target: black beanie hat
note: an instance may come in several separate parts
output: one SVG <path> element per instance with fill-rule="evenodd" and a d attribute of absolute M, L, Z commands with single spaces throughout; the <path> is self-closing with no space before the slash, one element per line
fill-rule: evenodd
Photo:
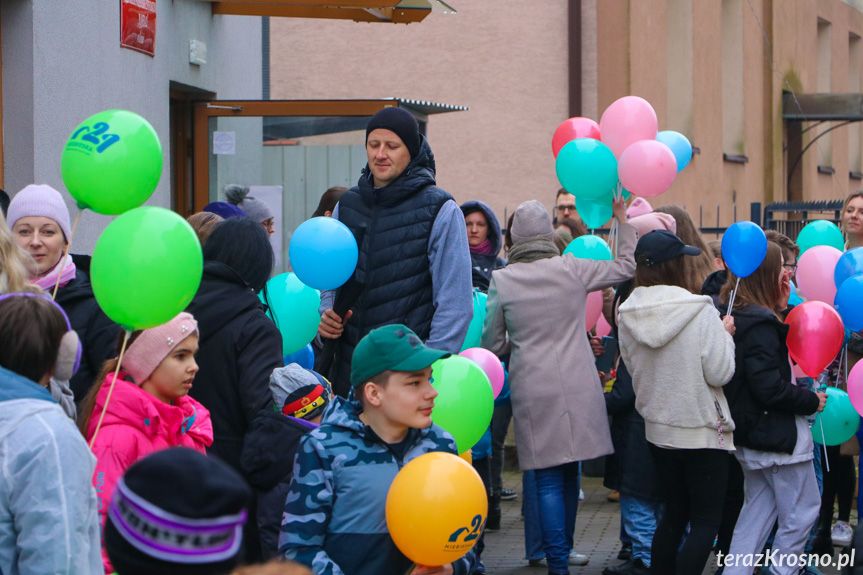
<path fill-rule="evenodd" d="M 389 107 L 381 110 L 372 117 L 367 127 L 366 134 L 366 143 L 370 133 L 376 129 L 386 129 L 392 131 L 400 138 L 407 148 L 412 159 L 419 154 L 420 144 L 419 125 L 414 116 L 409 112 L 403 109 L 396 107 Z"/>
<path fill-rule="evenodd" d="M 159 451 L 134 463 L 117 484 L 112 495 L 104 533 L 104 545 L 115 570 L 120 575 L 140 575 L 158 573 L 164 575 L 215 575 L 231 573 L 238 560 L 251 492 L 241 476 L 220 460 L 205 456 L 191 449 L 178 447 Z"/>

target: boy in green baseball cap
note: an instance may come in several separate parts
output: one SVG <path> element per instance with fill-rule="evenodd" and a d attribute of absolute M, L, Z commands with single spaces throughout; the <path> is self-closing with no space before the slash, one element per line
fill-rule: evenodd
<path fill-rule="evenodd" d="M 280 551 L 286 557 L 309 565 L 317 573 L 343 573 L 347 575 L 378 575 L 382 573 L 404 573 L 412 564 L 396 547 L 387 531 L 385 509 L 389 488 L 400 468 L 410 461 L 428 452 L 439 451 L 457 454 L 456 444 L 451 435 L 431 422 L 431 413 L 438 393 L 431 384 L 433 362 L 451 355 L 443 351 L 430 349 L 406 326 L 397 324 L 374 329 L 359 342 L 353 353 L 351 375 L 352 396 L 348 399 L 334 398 L 324 415 L 321 426 L 303 437 L 296 457 L 293 477 L 286 503 L 280 539 Z M 466 575 L 473 557 L 471 553 L 446 566 L 417 568 L 415 575 L 451 574 Z"/>

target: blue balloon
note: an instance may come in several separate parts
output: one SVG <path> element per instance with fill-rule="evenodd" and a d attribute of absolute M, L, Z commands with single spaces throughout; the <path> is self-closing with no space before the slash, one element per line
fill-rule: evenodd
<path fill-rule="evenodd" d="M 677 163 L 677 169 L 678 173 L 684 169 L 690 161 L 692 156 L 692 146 L 688 139 L 683 135 L 677 132 L 668 130 L 670 131 L 662 131 L 657 134 L 656 140 L 664 144 L 670 148 L 676 159 Z"/>
<path fill-rule="evenodd" d="M 358 258 L 358 248 L 356 240 L 349 228 L 339 221 L 328 217 L 316 217 L 303 222 L 294 233 L 290 241 L 289 252 L 290 262 L 294 272 L 303 284 L 319 290 L 333 290 L 343 285 L 351 276 L 355 270 Z"/>
<path fill-rule="evenodd" d="M 301 367 L 308 370 L 313 370 L 315 358 L 313 349 L 311 344 L 308 344 L 307 346 L 296 352 L 283 356 L 285 366 L 286 366 L 292 363 L 297 363 Z"/>
<path fill-rule="evenodd" d="M 749 221 L 741 221 L 735 223 L 727 229 L 722 239 L 721 248 L 726 265 L 738 278 L 744 278 L 752 274 L 762 264 L 767 252 L 767 239 L 761 227 Z"/>
<path fill-rule="evenodd" d="M 846 280 L 838 289 L 835 299 L 835 306 L 841 317 L 847 330 L 854 331 L 858 331 L 863 330 L 863 299 L 863 275 L 858 275 Z"/>
<path fill-rule="evenodd" d="M 834 281 L 837 288 L 841 287 L 846 280 L 857 275 L 863 274 L 863 247 L 858 247 L 847 251 L 841 256 L 836 265 L 834 272 Z"/>

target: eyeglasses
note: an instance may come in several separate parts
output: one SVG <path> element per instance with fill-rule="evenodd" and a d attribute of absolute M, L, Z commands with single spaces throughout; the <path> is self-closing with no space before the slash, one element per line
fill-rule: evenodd
<path fill-rule="evenodd" d="M 783 266 L 789 273 L 794 274 L 796 273 L 798 265 L 796 264 L 783 264 Z"/>
<path fill-rule="evenodd" d="M 556 209 L 558 212 L 562 212 L 566 210 L 573 211 L 576 209 L 575 205 L 558 205 L 557 204 Z"/>

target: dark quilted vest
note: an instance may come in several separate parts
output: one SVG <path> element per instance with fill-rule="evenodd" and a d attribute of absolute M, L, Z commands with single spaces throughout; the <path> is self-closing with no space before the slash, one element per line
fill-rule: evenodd
<path fill-rule="evenodd" d="M 428 246 L 434 221 L 443 204 L 452 198 L 447 192 L 434 186 L 433 171 L 422 165 L 423 153 L 407 167 L 401 178 L 384 188 L 376 189 L 363 177 L 359 185 L 343 195 L 339 203 L 339 218 L 353 233 L 360 249 L 355 277 L 365 288 L 352 307 L 353 315 L 346 324 L 337 349 L 334 378 L 340 382 L 348 380 L 353 350 L 361 338 L 374 328 L 395 323 L 405 324 L 424 340 L 428 339 L 434 311 L 432 281 L 428 260 Z M 339 291 L 336 296 L 337 302 L 343 294 Z"/>

